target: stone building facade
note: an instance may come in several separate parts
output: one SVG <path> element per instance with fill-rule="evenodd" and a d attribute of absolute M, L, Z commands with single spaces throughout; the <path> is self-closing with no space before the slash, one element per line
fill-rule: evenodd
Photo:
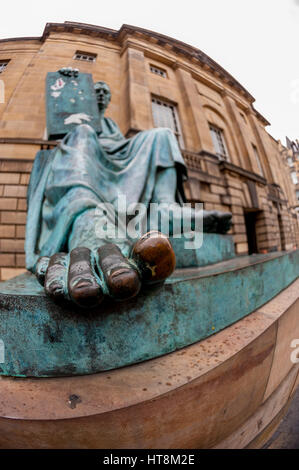
<path fill-rule="evenodd" d="M 286 147 L 281 145 L 281 153 L 284 158 L 291 176 L 292 181 L 295 187 L 296 197 L 296 209 L 299 215 L 299 142 L 297 138 L 296 141 L 292 141 L 286 136 Z"/>
<path fill-rule="evenodd" d="M 66 22 L 61 24 L 47 23 L 42 36 L 0 40 L 0 267 L 2 281 L 24 271 L 24 242 L 26 215 L 26 192 L 35 153 L 42 148 L 54 148 L 55 142 L 47 140 L 45 132 L 45 80 L 47 72 L 66 66 L 79 68 L 81 72 L 92 73 L 94 80 L 105 80 L 110 86 L 113 98 L 106 114 L 117 122 L 124 135 L 131 136 L 141 130 L 161 126 L 171 127 L 176 134 L 189 170 L 189 179 L 185 186 L 186 196 L 190 202 L 203 202 L 205 209 L 231 211 L 233 215 L 232 233 L 238 255 L 257 252 L 261 253 L 279 250 L 289 250 L 299 245 L 295 192 L 279 149 L 279 144 L 264 129 L 269 123 L 253 106 L 254 99 L 228 72 L 199 50 L 174 39 L 140 28 L 124 25 L 117 31 L 85 24 Z"/>

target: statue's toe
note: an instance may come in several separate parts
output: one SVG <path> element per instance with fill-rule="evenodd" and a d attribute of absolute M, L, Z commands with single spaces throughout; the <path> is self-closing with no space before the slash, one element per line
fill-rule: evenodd
<path fill-rule="evenodd" d="M 93 307 L 101 303 L 104 297 L 102 288 L 100 284 L 100 280 L 96 277 L 92 264 L 92 258 L 90 250 L 85 247 L 79 247 L 71 250 L 70 257 L 68 275 L 68 294 L 72 301 L 82 307 Z"/>
<path fill-rule="evenodd" d="M 141 284 L 139 274 L 136 268 L 130 264 L 129 260 L 123 256 L 118 246 L 114 244 L 110 243 L 99 248 L 97 252 L 99 267 L 103 275 L 104 279 L 109 295 L 116 300 L 126 300 L 136 296 L 140 292 Z"/>
<path fill-rule="evenodd" d="M 45 290 L 46 294 L 55 300 L 61 301 L 66 297 L 67 293 L 67 284 L 66 280 L 67 266 L 67 254 L 63 253 L 57 253 L 50 257 L 48 267 L 45 274 L 44 285 Z"/>
<path fill-rule="evenodd" d="M 118 301 L 133 298 L 139 293 L 142 283 L 157 286 L 173 273 L 175 266 L 175 254 L 167 237 L 159 232 L 153 231 L 144 235 L 134 245 L 129 259 L 124 256 L 117 245 L 111 243 L 101 246 L 95 254 L 85 247 L 79 247 L 72 250 L 69 255 L 65 253 L 58 253 L 48 258 L 40 259 L 37 265 L 37 276 L 44 285 L 47 295 L 58 301 L 70 300 L 81 307 L 94 307 L 100 304 L 106 294 Z"/>
<path fill-rule="evenodd" d="M 45 277 L 48 267 L 50 259 L 50 257 L 49 257 L 44 256 L 39 258 L 36 264 L 35 270 L 35 274 L 38 281 L 43 287 L 45 282 Z"/>
<path fill-rule="evenodd" d="M 169 240 L 165 235 L 157 231 L 151 231 L 142 236 L 135 244 L 132 250 L 131 257 L 136 263 L 142 275 L 143 282 L 151 284 L 154 283 L 159 283 L 163 281 L 172 274 L 175 268 L 176 258 L 173 249 Z"/>

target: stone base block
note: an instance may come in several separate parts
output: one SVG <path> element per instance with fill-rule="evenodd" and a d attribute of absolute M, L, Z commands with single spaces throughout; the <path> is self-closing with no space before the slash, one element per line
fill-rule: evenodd
<path fill-rule="evenodd" d="M 292 331 L 283 324 L 298 318 L 299 300 L 299 279 L 272 300 L 251 314 L 220 332 L 195 344 L 164 356 L 131 366 L 87 376 L 52 378 L 17 378 L 1 377 L 0 382 L 0 448 L 7 448 L 114 449 L 160 449 L 191 448 L 195 449 L 260 447 L 273 431 L 299 383 L 298 369 L 299 365 L 286 361 L 281 362 L 277 353 L 284 344 L 290 344 L 299 327 Z M 269 396 L 265 394 L 268 382 L 273 374 L 276 378 L 278 364 L 280 378 Z"/>
<path fill-rule="evenodd" d="M 176 238 L 170 237 L 170 240 L 176 255 L 176 264 L 177 268 L 199 267 L 217 263 L 233 258 L 235 254 L 233 238 L 231 235 L 224 235 L 209 233 L 203 233 L 202 244 L 199 248 L 192 249 L 187 246 L 192 245 L 194 238 L 190 238 L 182 236 L 181 238 Z"/>
<path fill-rule="evenodd" d="M 144 292 L 130 301 L 122 302 L 105 301 L 98 307 L 88 311 L 76 307 L 72 304 L 58 305 L 48 298 L 34 276 L 26 274 L 0 284 L 0 337 L 6 360 L 0 364 L 0 375 L 50 377 L 90 374 L 101 371 L 114 369 L 164 355 L 206 338 L 225 328 L 249 314 L 271 299 L 299 276 L 299 250 L 293 252 L 246 256 L 204 267 L 177 270 L 158 291 Z"/>

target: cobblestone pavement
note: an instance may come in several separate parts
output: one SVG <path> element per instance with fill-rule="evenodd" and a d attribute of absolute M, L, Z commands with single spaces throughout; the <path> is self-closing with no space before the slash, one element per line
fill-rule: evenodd
<path fill-rule="evenodd" d="M 299 449 L 299 386 L 294 397 L 290 406 L 287 413 L 276 431 L 266 444 L 264 445 L 263 449 Z"/>

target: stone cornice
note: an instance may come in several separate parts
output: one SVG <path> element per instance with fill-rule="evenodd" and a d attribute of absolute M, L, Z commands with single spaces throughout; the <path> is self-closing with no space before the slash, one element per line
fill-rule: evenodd
<path fill-rule="evenodd" d="M 101 38 L 115 42 L 122 47 L 122 54 L 128 46 L 128 36 L 148 41 L 162 47 L 175 54 L 185 56 L 193 65 L 197 65 L 210 74 L 233 88 L 242 96 L 249 101 L 251 110 L 260 121 L 265 125 L 271 124 L 254 108 L 252 104 L 255 100 L 253 96 L 228 72 L 210 57 L 200 50 L 183 42 L 162 34 L 149 30 L 125 24 L 118 30 L 107 28 L 100 26 L 66 21 L 63 23 L 47 23 L 41 37 L 16 38 L 4 39 L 0 40 L 0 42 L 17 41 L 35 41 L 44 42 L 52 32 L 61 33 L 69 33 L 79 35 L 87 35 L 96 38 Z M 202 77 L 193 70 L 191 72 L 195 79 L 206 80 Z M 214 83 L 212 87 L 221 91 L 221 87 Z M 138 48 L 137 44 L 130 43 L 131 47 Z M 170 66 L 176 66 L 174 61 Z M 209 85 L 211 85 L 211 81 L 207 78 Z"/>
<path fill-rule="evenodd" d="M 204 150 L 202 150 L 198 152 L 199 155 L 203 157 L 207 157 L 212 160 L 213 160 L 215 164 L 216 162 L 218 165 L 220 161 L 218 156 L 215 154 L 211 152 Z"/>
<path fill-rule="evenodd" d="M 20 145 L 24 144 L 33 145 L 37 145 L 41 146 L 42 150 L 45 146 L 47 148 L 55 146 L 58 144 L 58 141 L 50 140 L 39 139 L 29 138 L 8 137 L 7 137 L 1 137 L 0 140 L 0 144 L 20 144 Z"/>
<path fill-rule="evenodd" d="M 262 121 L 262 122 L 265 126 L 270 125 L 270 123 L 259 111 L 258 112 L 252 104 L 251 107 L 251 108 L 256 117 L 261 121 Z M 275 140 L 277 139 L 272 138 Z"/>
<path fill-rule="evenodd" d="M 137 42 L 137 44 L 133 41 L 129 39 L 125 39 L 122 45 L 121 51 L 120 52 L 120 56 L 122 56 L 128 48 L 129 49 L 133 49 L 138 50 L 142 52 L 145 52 L 143 47 L 139 44 Z"/>
<path fill-rule="evenodd" d="M 261 184 L 265 185 L 267 184 L 267 180 L 261 176 L 249 171 L 242 168 L 229 162 L 223 160 L 219 162 L 219 167 L 221 171 L 226 171 L 224 170 L 230 171 L 234 173 L 236 173 L 246 178 L 247 179 L 252 180 Z"/>
<path fill-rule="evenodd" d="M 41 37 L 13 37 L 15 38 L 10 38 L 0 39 L 0 43 L 8 42 L 25 41 L 36 41 L 40 42 L 41 41 Z"/>
<path fill-rule="evenodd" d="M 0 42 L 8 41 L 27 40 L 39 40 L 43 43 L 51 32 L 63 32 L 88 35 L 116 41 L 121 45 L 126 36 L 129 35 L 148 40 L 173 52 L 176 54 L 183 55 L 194 63 L 197 63 L 205 69 L 219 78 L 224 80 L 227 84 L 235 88 L 250 101 L 253 103 L 254 99 L 242 85 L 223 68 L 212 59 L 200 50 L 183 42 L 162 34 L 152 31 L 130 25 L 124 24 L 118 31 L 100 26 L 71 22 L 63 23 L 47 23 L 41 37 L 4 39 Z"/>

